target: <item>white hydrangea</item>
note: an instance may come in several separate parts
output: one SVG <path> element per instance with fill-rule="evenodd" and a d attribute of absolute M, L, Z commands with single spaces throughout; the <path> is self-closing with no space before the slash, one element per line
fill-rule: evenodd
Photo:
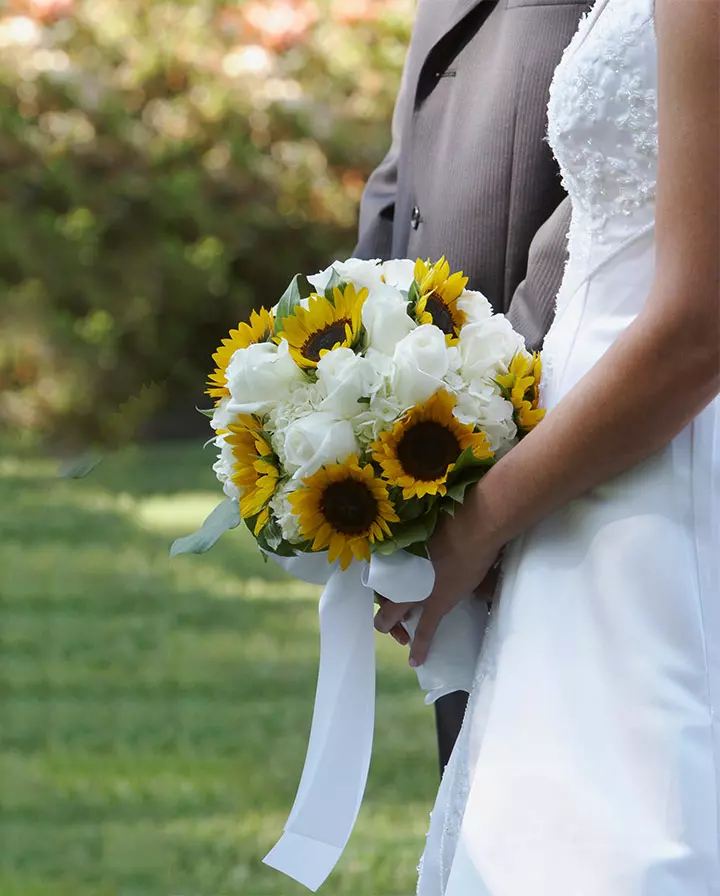
<path fill-rule="evenodd" d="M 285 432 L 292 423 L 316 411 L 324 396 L 317 384 L 305 381 L 297 385 L 287 393 L 285 398 L 276 402 L 269 410 L 265 419 L 265 428 L 271 435 L 271 446 L 284 468 L 287 461 L 285 453 Z"/>
<path fill-rule="evenodd" d="M 378 438 L 380 433 L 388 429 L 397 421 L 404 411 L 392 397 L 376 396 L 366 410 L 357 415 L 353 421 L 354 430 L 362 446 L 366 447 Z"/>
<path fill-rule="evenodd" d="M 287 541 L 294 544 L 300 543 L 305 540 L 300 530 L 299 519 L 293 512 L 288 496 L 299 487 L 299 482 L 291 480 L 280 487 L 270 502 L 271 511 L 279 526 L 283 537 Z"/>
<path fill-rule="evenodd" d="M 232 481 L 232 476 L 234 472 L 235 459 L 232 448 L 224 436 L 220 435 L 214 439 L 214 444 L 219 450 L 218 457 L 213 467 L 216 476 L 222 485 L 225 495 L 230 498 L 239 499 L 241 495 L 241 491 Z"/>

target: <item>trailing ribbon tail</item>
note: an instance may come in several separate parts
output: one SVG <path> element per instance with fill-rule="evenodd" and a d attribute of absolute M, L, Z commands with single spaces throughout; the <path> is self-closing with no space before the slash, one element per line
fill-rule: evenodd
<path fill-rule="evenodd" d="M 400 551 L 392 556 L 373 555 L 370 564 L 353 563 L 345 572 L 330 564 L 320 568 L 317 555 L 298 556 L 289 560 L 274 557 L 281 566 L 298 578 L 318 583 L 329 574 L 320 602 L 320 666 L 310 738 L 304 767 L 297 795 L 282 837 L 263 861 L 315 893 L 334 869 L 352 833 L 364 795 L 372 751 L 375 709 L 374 591 L 396 602 L 423 601 L 431 592 L 435 577 L 430 561 Z M 445 682 L 441 670 L 448 656 L 457 656 L 458 629 L 448 621 L 448 644 L 435 644 L 422 673 L 430 675 L 428 690 L 438 688 Z M 475 619 L 470 651 L 462 666 L 468 670 L 459 681 L 456 668 L 450 677 L 464 689 L 464 679 L 471 680 L 482 637 L 482 619 L 467 608 L 478 601 L 456 608 L 458 623 L 467 635 L 469 618 Z"/>
<path fill-rule="evenodd" d="M 361 566 L 354 564 L 346 572 L 336 570 L 325 588 L 320 603 L 320 623 L 321 641 L 320 668 L 312 726 L 305 765 L 295 802 L 281 839 L 264 860 L 266 864 L 288 875 L 315 892 L 326 879 L 339 859 L 352 832 L 364 794 L 372 749 L 375 701 L 375 667 L 373 621 L 373 593 L 361 583 Z"/>

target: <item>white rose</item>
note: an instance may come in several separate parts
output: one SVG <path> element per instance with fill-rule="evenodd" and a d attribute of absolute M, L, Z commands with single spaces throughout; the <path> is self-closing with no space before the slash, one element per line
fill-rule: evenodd
<path fill-rule="evenodd" d="M 493 314 L 493 309 L 487 298 L 480 291 L 465 290 L 457 300 L 457 305 L 458 309 L 464 312 L 467 320 L 467 324 L 483 321 L 487 321 Z"/>
<path fill-rule="evenodd" d="M 414 274 L 415 262 L 407 259 L 385 261 L 381 266 L 383 276 L 386 284 L 402 290 L 408 291 L 414 279 Z"/>
<path fill-rule="evenodd" d="M 292 386 L 303 381 L 303 374 L 290 355 L 288 343 L 284 340 L 278 345 L 267 343 L 254 344 L 235 352 L 227 369 L 227 379 L 231 397 L 228 408 L 231 413 L 238 414 L 262 413 L 286 396 Z"/>
<path fill-rule="evenodd" d="M 392 355 L 398 343 L 418 326 L 407 312 L 407 300 L 395 287 L 382 286 L 369 293 L 362 310 L 362 321 L 367 333 L 368 346 L 387 355 Z"/>
<path fill-rule="evenodd" d="M 289 426 L 285 433 L 284 442 L 284 450 L 286 470 L 296 479 L 305 478 L 312 475 L 326 464 L 344 461 L 350 455 L 358 452 L 358 444 L 351 423 L 345 420 L 340 420 L 326 412 L 318 411 L 296 421 Z"/>
<path fill-rule="evenodd" d="M 211 428 L 216 431 L 221 430 L 227 430 L 228 426 L 233 420 L 235 415 L 228 410 L 228 405 L 230 401 L 229 397 L 224 397 L 216 407 L 213 416 L 210 421 Z"/>
<path fill-rule="evenodd" d="M 366 260 L 351 258 L 346 261 L 336 261 L 331 266 L 320 272 L 306 278 L 318 293 L 323 293 L 330 281 L 334 269 L 341 280 L 353 283 L 358 289 L 365 288 L 370 290 L 382 286 L 382 269 L 379 265 L 379 260 Z"/>
<path fill-rule="evenodd" d="M 484 379 L 494 379 L 495 375 L 506 370 L 515 354 L 526 349 L 524 340 L 513 328 L 505 316 L 497 314 L 485 320 L 468 324 L 461 330 L 459 345 L 461 360 L 461 373 L 466 382 L 475 386 Z"/>
<path fill-rule="evenodd" d="M 320 409 L 341 418 L 352 418 L 363 409 L 359 402 L 361 398 L 369 399 L 378 389 L 382 381 L 382 374 L 370 359 L 357 355 L 349 348 L 339 348 L 324 355 L 317 367 L 318 383 L 323 399 L 320 404 Z"/>
<path fill-rule="evenodd" d="M 425 401 L 443 384 L 443 380 L 449 369 L 449 356 L 444 333 L 432 325 L 427 324 L 417 327 L 397 344 L 393 355 L 394 367 L 392 378 L 392 390 L 399 404 L 406 408 Z"/>

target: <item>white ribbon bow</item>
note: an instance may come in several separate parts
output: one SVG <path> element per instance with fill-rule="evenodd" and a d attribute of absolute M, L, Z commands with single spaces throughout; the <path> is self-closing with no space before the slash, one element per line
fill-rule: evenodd
<path fill-rule="evenodd" d="M 395 602 L 420 602 L 430 595 L 435 581 L 431 562 L 401 551 L 391 556 L 374 555 L 369 563 L 353 563 L 346 571 L 328 563 L 326 554 L 308 554 L 290 558 L 273 557 L 288 572 L 306 582 L 325 585 L 319 605 L 321 647 L 319 676 L 311 732 L 304 769 L 294 804 L 281 838 L 263 861 L 316 892 L 335 867 L 354 828 L 364 794 L 372 751 L 375 706 L 374 591 Z M 447 693 L 459 690 L 470 691 L 488 612 L 479 600 L 467 598 L 442 620 L 426 663 L 417 669 L 420 684 L 428 693 L 426 702 L 430 703 Z M 412 636 L 420 612 L 405 624 Z"/>

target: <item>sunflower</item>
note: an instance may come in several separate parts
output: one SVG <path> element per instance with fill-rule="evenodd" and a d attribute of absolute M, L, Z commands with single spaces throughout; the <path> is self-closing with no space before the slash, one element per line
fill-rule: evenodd
<path fill-rule="evenodd" d="M 275 492 L 279 478 L 279 473 L 272 450 L 257 418 L 250 415 L 238 415 L 235 422 L 229 425 L 227 441 L 232 447 L 234 463 L 233 483 L 241 490 L 240 511 L 242 519 L 257 517 L 254 528 L 256 537 L 269 520 L 269 512 L 268 503 Z"/>
<path fill-rule="evenodd" d="M 332 563 L 339 557 L 342 570 L 347 569 L 353 559 L 370 561 L 370 545 L 382 541 L 391 534 L 389 523 L 400 521 L 390 501 L 386 484 L 377 478 L 371 463 L 361 467 L 357 455 L 352 455 L 343 463 L 327 465 L 304 481 L 304 487 L 291 493 L 289 499 L 294 512 L 299 518 L 301 532 L 307 538 L 313 540 L 312 551 L 319 551 L 328 548 L 328 560 Z"/>
<path fill-rule="evenodd" d="M 390 484 L 402 488 L 404 499 L 429 495 L 445 495 L 447 490 L 447 478 L 463 451 L 470 447 L 478 461 L 494 456 L 484 432 L 475 432 L 472 425 L 461 423 L 453 414 L 455 399 L 448 391 L 440 389 L 427 401 L 411 409 L 388 431 L 381 433 L 379 439 L 370 446 L 373 458 L 382 468 L 384 477 Z"/>
<path fill-rule="evenodd" d="M 239 323 L 237 329 L 231 330 L 228 338 L 224 339 L 212 357 L 216 367 L 215 371 L 210 374 L 207 384 L 206 394 L 216 399 L 216 405 L 225 397 L 230 395 L 227 385 L 226 372 L 230 361 L 236 350 L 247 347 L 252 344 L 269 341 L 272 335 L 274 327 L 273 314 L 262 307 L 258 312 L 252 312 L 248 323 Z"/>
<path fill-rule="evenodd" d="M 539 386 L 542 374 L 542 362 L 539 354 L 527 355 L 518 352 L 512 360 L 507 374 L 498 376 L 496 380 L 508 400 L 512 402 L 515 409 L 515 421 L 522 436 L 537 426 L 545 416 L 545 410 L 539 407 Z"/>
<path fill-rule="evenodd" d="M 326 352 L 338 347 L 353 347 L 358 340 L 362 326 L 361 311 L 369 290 L 364 288 L 357 292 L 353 284 L 348 284 L 342 289 L 333 287 L 333 300 L 315 293 L 309 297 L 307 309 L 296 305 L 292 315 L 283 321 L 283 332 L 279 335 L 289 343 L 291 354 L 300 368 L 315 368 L 321 358 Z"/>
<path fill-rule="evenodd" d="M 462 294 L 469 279 L 463 276 L 462 272 L 450 274 L 450 266 L 443 256 L 436 264 L 430 265 L 429 260 L 425 262 L 418 258 L 415 266 L 414 277 L 419 294 L 415 307 L 415 317 L 419 324 L 433 324 L 445 333 L 449 345 L 456 344 L 459 339 L 459 333 L 467 318 L 465 312 L 457 307 L 457 301 Z"/>

